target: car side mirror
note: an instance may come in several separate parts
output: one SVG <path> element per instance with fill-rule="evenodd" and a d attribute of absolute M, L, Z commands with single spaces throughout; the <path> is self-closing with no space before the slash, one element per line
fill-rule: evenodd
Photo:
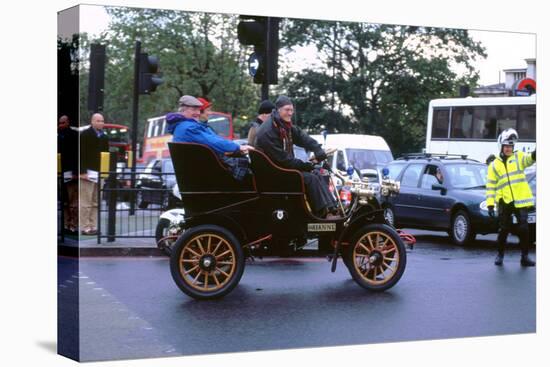
<path fill-rule="evenodd" d="M 444 195 L 447 193 L 447 190 L 445 186 L 441 184 L 433 184 L 432 186 L 432 190 L 439 190 L 443 196 Z"/>

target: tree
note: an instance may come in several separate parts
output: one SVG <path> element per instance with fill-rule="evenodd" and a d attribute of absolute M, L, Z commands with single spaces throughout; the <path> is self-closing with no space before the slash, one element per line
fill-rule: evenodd
<path fill-rule="evenodd" d="M 460 84 L 475 85 L 478 77 L 471 63 L 478 57 L 486 57 L 483 47 L 469 37 L 467 30 L 360 23 L 304 20 L 289 20 L 284 24 L 282 44 L 286 47 L 316 45 L 322 66 L 319 70 L 305 71 L 295 76 L 294 83 L 288 83 L 297 90 L 288 89 L 288 95 L 300 97 L 312 81 L 324 80 L 325 88 L 311 90 L 311 94 L 320 93 L 313 98 L 323 102 L 317 107 L 322 111 L 330 110 L 334 114 L 341 114 L 340 121 L 349 120 L 349 124 L 340 125 L 335 131 L 344 131 L 381 135 L 386 139 L 396 154 L 420 150 L 424 146 L 426 119 L 429 100 L 455 95 Z M 451 70 L 454 63 L 464 66 L 466 73 L 460 77 Z M 309 126 L 319 125 L 312 114 L 307 116 L 311 121 L 303 121 Z"/>
<path fill-rule="evenodd" d="M 205 97 L 213 101 L 214 110 L 230 113 L 233 117 L 251 115 L 259 102 L 258 91 L 246 73 L 246 61 L 244 51 L 238 44 L 236 33 L 238 17 L 232 15 L 201 13 L 167 10 L 109 7 L 105 8 L 111 19 L 108 29 L 92 42 L 107 44 L 107 61 L 106 70 L 104 111 L 108 121 L 130 124 L 131 117 L 134 64 L 134 49 L 136 40 L 142 41 L 142 51 L 159 57 L 164 82 L 153 94 L 140 97 L 140 124 L 138 135 L 141 139 L 145 119 L 176 110 L 179 96 L 186 94 Z M 84 69 L 81 73 L 82 84 L 87 83 L 86 52 L 84 52 L 83 65 Z M 85 101 L 81 101 L 81 106 L 86 106 Z"/>

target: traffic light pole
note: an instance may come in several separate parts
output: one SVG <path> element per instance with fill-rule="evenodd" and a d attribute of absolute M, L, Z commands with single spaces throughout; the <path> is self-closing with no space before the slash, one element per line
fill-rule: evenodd
<path fill-rule="evenodd" d="M 140 67 L 141 41 L 136 41 L 135 48 L 134 84 L 132 114 L 132 127 L 131 132 L 132 150 L 131 183 L 132 194 L 131 197 L 129 215 L 135 215 L 135 207 L 137 198 L 135 194 L 136 173 L 137 141 L 138 120 L 139 104 L 139 89 Z"/>
<path fill-rule="evenodd" d="M 262 83 L 261 92 L 261 100 L 268 100 L 269 98 L 269 85 L 267 82 L 263 82 L 265 83 Z"/>

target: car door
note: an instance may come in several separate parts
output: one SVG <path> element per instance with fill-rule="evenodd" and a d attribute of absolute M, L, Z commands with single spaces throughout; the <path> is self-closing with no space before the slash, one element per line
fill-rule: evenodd
<path fill-rule="evenodd" d="M 450 210 L 452 206 L 453 200 L 448 197 L 448 184 L 445 178 L 445 173 L 443 165 L 439 164 L 427 164 L 423 171 L 420 182 L 420 189 L 417 197 L 419 201 L 417 211 L 417 225 L 419 226 L 443 228 L 447 228 L 450 222 Z M 443 187 L 443 189 L 433 189 L 434 185 L 437 187 Z M 443 173 L 438 178 L 437 171 Z"/>
<path fill-rule="evenodd" d="M 419 182 L 425 163 L 410 163 L 404 170 L 400 177 L 401 187 L 399 193 L 393 202 L 394 211 L 396 220 L 401 226 L 414 225 L 417 221 L 417 211 L 419 204 L 418 196 L 419 192 Z"/>

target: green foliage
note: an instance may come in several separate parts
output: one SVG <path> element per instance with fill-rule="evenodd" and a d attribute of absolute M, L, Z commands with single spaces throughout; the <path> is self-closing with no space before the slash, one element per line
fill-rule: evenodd
<path fill-rule="evenodd" d="M 107 7 L 107 12 L 111 19 L 108 29 L 97 39 L 82 44 L 83 61 L 88 61 L 89 43 L 97 42 L 107 45 L 107 61 L 105 83 L 104 111 L 108 121 L 130 125 L 132 120 L 132 109 L 135 41 L 140 40 L 142 51 L 159 57 L 161 70 L 164 81 L 154 93 L 140 97 L 138 140 L 142 140 L 144 124 L 147 118 L 162 115 L 177 109 L 177 102 L 180 96 L 186 94 L 205 97 L 213 101 L 213 110 L 230 113 L 232 116 L 251 115 L 259 102 L 258 87 L 252 84 L 250 76 L 246 75 L 246 59 L 245 50 L 239 46 L 236 35 L 238 17 L 233 15 L 201 13 L 167 10 Z M 81 73 L 81 107 L 86 108 L 88 69 L 88 64 L 83 62 Z M 89 116 L 88 111 L 82 111 L 81 116 Z"/>
<path fill-rule="evenodd" d="M 466 30 L 340 22 L 325 22 L 309 20 L 288 20 L 284 26 L 284 36 L 282 42 L 286 47 L 314 45 L 317 49 L 321 68 L 285 76 L 285 92 L 299 102 L 305 101 L 299 121 L 303 127 L 315 130 L 321 125 L 327 126 L 330 132 L 352 132 L 381 135 L 387 140 L 396 155 L 406 152 L 418 151 L 424 147 L 428 104 L 431 99 L 449 97 L 457 94 L 459 85 L 475 86 L 478 77 L 471 63 L 478 57 L 485 57 L 484 49 L 470 38 Z M 452 72 L 452 64 L 459 64 L 466 68 L 466 75 L 458 76 Z"/>

